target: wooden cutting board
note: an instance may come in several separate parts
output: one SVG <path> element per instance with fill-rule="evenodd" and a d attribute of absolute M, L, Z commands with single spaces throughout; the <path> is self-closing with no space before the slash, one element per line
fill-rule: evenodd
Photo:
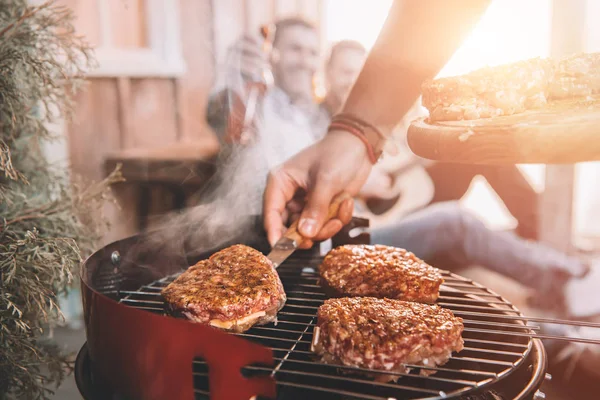
<path fill-rule="evenodd" d="M 408 145 L 417 156 L 433 160 L 460 163 L 483 164 L 515 164 L 522 163 L 569 164 L 580 162 L 600 160 L 600 95 L 586 99 L 555 102 L 542 109 L 515 115 L 474 120 L 430 122 L 425 117 L 415 121 L 410 125 L 408 132 Z"/>

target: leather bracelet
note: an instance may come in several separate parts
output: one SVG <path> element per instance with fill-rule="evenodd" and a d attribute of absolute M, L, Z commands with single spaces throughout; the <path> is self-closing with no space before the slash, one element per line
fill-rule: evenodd
<path fill-rule="evenodd" d="M 367 154 L 371 163 L 374 164 L 377 162 L 378 158 L 371 144 L 365 135 L 364 132 L 352 124 L 348 124 L 336 121 L 331 123 L 328 129 L 328 133 L 332 130 L 343 130 L 347 132 L 352 134 L 360 139 L 364 144 L 367 150 Z"/>
<path fill-rule="evenodd" d="M 357 117 L 351 114 L 347 113 L 339 113 L 332 118 L 335 120 L 344 120 L 351 121 L 363 127 L 364 128 L 368 128 L 372 130 L 376 133 L 383 139 L 387 139 L 387 137 L 376 127 L 372 124 Z"/>
<path fill-rule="evenodd" d="M 345 113 L 335 115 L 332 119 L 332 124 L 337 123 L 353 127 L 361 132 L 372 149 L 376 159 L 380 157 L 383 152 L 387 139 L 375 126 L 349 114 Z"/>

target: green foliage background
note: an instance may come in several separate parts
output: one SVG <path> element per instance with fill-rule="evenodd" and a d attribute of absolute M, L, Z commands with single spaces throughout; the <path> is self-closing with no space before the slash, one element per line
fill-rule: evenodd
<path fill-rule="evenodd" d="M 25 0 L 1 0 L 0 5 L 0 399 L 46 399 L 51 393 L 51 389 L 61 382 L 68 367 L 67 359 L 44 339 L 45 332 L 61 317 L 55 298 L 71 284 L 81 259 L 90 249 L 104 227 L 97 216 L 105 200 L 109 184 L 120 179 L 118 171 L 103 181 L 84 188 L 62 166 L 50 164 L 43 155 L 43 141 L 53 139 L 47 125 L 59 118 L 68 118 L 72 110 L 72 95 L 84 82 L 84 72 L 93 65 L 90 48 L 73 30 L 71 11 L 51 1 L 34 7 Z"/>

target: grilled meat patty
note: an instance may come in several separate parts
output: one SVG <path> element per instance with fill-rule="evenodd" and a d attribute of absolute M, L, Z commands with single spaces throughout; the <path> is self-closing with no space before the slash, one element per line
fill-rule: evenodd
<path fill-rule="evenodd" d="M 384 297 L 403 300 L 431 303 L 435 302 L 439 294 L 439 289 L 443 279 L 438 269 L 427 264 L 412 253 L 404 249 L 381 245 L 344 245 L 331 250 L 324 259 L 319 269 L 322 286 L 333 291 L 335 295 Z"/>
<path fill-rule="evenodd" d="M 453 351 L 460 352 L 463 348 L 464 341 L 461 336 L 464 327 L 461 318 L 455 317 L 451 311 L 438 306 L 391 299 L 380 299 L 369 297 L 328 299 L 319 307 L 317 325 L 314 330 L 311 350 L 319 356 L 322 362 L 326 363 L 403 373 L 410 371 L 404 364 L 433 367 L 445 364 Z M 392 374 L 375 374 L 376 380 L 385 381 L 398 379 Z M 432 370 L 422 369 L 421 374 L 430 375 Z"/>
<path fill-rule="evenodd" d="M 558 100 L 583 98 L 600 93 L 600 53 L 583 53 L 567 56 L 556 60 L 536 58 L 503 65 L 482 68 L 463 75 L 425 81 L 422 87 L 422 103 L 429 111 L 431 121 L 446 121 L 469 120 L 517 114 L 530 110 L 542 108 L 548 104 Z"/>
<path fill-rule="evenodd" d="M 469 120 L 521 113 L 528 109 L 543 107 L 547 103 L 548 91 L 548 83 L 552 76 L 552 66 L 550 61 L 537 58 L 515 63 L 492 67 L 485 67 L 464 75 L 453 77 L 447 77 L 425 82 L 422 87 L 422 103 L 430 111 L 430 119 L 434 121 L 451 120 Z"/>
<path fill-rule="evenodd" d="M 564 57 L 557 62 L 554 66 L 554 77 L 550 84 L 549 95 L 551 99 L 565 99 L 592 96 L 600 93 L 600 53 L 584 53 Z"/>
<path fill-rule="evenodd" d="M 171 311 L 195 322 L 237 332 L 244 332 L 253 326 L 276 321 L 277 312 L 285 305 L 286 297 L 281 281 L 270 260 L 257 250 L 243 245 L 235 245 L 215 253 L 207 260 L 202 260 L 183 273 L 161 292 Z"/>

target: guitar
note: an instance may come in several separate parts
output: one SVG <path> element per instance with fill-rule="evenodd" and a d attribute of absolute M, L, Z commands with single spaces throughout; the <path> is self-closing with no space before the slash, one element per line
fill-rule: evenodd
<path fill-rule="evenodd" d="M 375 168 L 379 168 L 394 177 L 393 190 L 394 196 L 389 199 L 367 199 L 359 197 L 355 198 L 355 216 L 369 219 L 371 227 L 380 227 L 400 219 L 417 210 L 426 206 L 434 199 L 434 185 L 425 168 L 429 161 L 415 157 L 408 148 L 401 148 L 398 155 L 383 158 Z"/>

